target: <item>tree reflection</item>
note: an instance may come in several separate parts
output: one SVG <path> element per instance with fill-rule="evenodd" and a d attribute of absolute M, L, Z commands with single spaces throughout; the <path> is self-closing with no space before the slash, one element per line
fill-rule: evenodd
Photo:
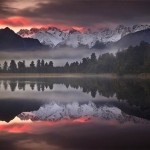
<path fill-rule="evenodd" d="M 31 81 L 30 86 L 31 90 L 34 90 L 35 88 L 35 83 L 32 83 Z"/>
<path fill-rule="evenodd" d="M 8 82 L 7 81 L 3 81 L 3 85 L 5 90 L 9 89 L 8 88 Z"/>
<path fill-rule="evenodd" d="M 97 93 L 97 89 L 95 88 L 91 90 L 91 95 L 94 99 L 95 98 Z"/>
<path fill-rule="evenodd" d="M 17 82 L 10 81 L 9 83 L 10 87 L 10 88 L 12 92 L 16 90 L 17 84 Z"/>
<path fill-rule="evenodd" d="M 40 83 L 37 83 L 37 91 L 40 91 Z"/>
<path fill-rule="evenodd" d="M 44 91 L 45 89 L 45 84 L 43 82 L 41 85 L 41 90 Z"/>
<path fill-rule="evenodd" d="M 52 90 L 53 90 L 53 84 L 49 84 L 49 89 Z"/>
<path fill-rule="evenodd" d="M 25 81 L 23 82 L 18 82 L 18 89 L 21 90 L 25 91 L 25 87 L 26 83 Z"/>
<path fill-rule="evenodd" d="M 29 84 L 30 88 L 30 90 L 35 90 L 43 92 L 46 90 L 51 91 L 49 90 L 53 90 L 54 84 L 60 84 L 65 85 L 66 89 L 67 88 L 71 87 L 75 89 L 81 89 L 79 90 L 85 93 L 90 93 L 93 98 L 95 98 L 97 94 L 101 95 L 108 98 L 113 97 L 115 94 L 118 100 L 123 100 L 128 101 L 129 104 L 139 106 L 144 109 L 146 108 L 150 108 L 150 81 L 137 79 L 139 80 L 127 79 L 112 79 L 92 78 L 84 78 L 86 79 L 80 78 L 30 78 L 26 79 L 13 79 L 9 80 L 5 79 L 6 80 L 0 80 L 0 83 L 3 83 L 4 89 L 7 90 L 8 88 L 8 84 L 9 84 L 11 91 L 15 91 L 16 89 L 21 90 L 25 90 L 26 84 Z M 34 89 L 36 85 L 37 89 Z"/>

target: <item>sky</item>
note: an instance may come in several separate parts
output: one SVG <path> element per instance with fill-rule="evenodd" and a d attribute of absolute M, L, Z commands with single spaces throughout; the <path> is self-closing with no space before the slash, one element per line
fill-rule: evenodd
<path fill-rule="evenodd" d="M 120 24 L 125 24 L 129 25 L 138 24 L 149 24 L 150 18 L 150 10 L 149 8 L 150 4 L 150 0 L 0 0 L 0 28 L 3 28 L 7 26 L 17 31 L 22 28 L 42 27 L 51 26 L 55 26 L 64 29 L 71 27 L 81 30 L 85 28 L 100 28 L 108 26 L 114 26 Z"/>

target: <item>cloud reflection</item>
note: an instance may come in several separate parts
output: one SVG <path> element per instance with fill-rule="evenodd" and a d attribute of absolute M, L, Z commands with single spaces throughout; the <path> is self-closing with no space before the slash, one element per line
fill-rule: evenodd
<path fill-rule="evenodd" d="M 121 148 L 130 149 L 145 149 L 150 147 L 149 139 L 150 137 L 150 126 L 146 125 L 140 125 L 131 123 L 121 124 L 113 120 L 105 121 L 93 119 L 83 123 L 79 121 L 75 122 L 70 120 L 68 121 L 60 121 L 56 123 L 48 122 L 37 122 L 36 125 L 34 123 L 24 124 L 23 125 L 28 126 L 32 129 L 31 132 L 23 131 L 19 133 L 1 132 L 0 141 L 0 149 L 22 150 L 27 150 L 41 149 L 41 148 L 45 150 L 49 149 L 56 150 L 54 149 L 61 150 L 88 150 L 93 149 L 91 150 L 102 149 L 123 149 Z M 13 124 L 15 125 L 19 128 L 18 124 Z"/>

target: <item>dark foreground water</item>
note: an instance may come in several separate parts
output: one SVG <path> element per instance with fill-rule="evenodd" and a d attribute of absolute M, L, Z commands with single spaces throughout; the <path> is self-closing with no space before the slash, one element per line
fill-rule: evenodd
<path fill-rule="evenodd" d="M 83 150 L 116 149 L 150 149 L 150 84 L 150 80 L 122 79 L 85 78 L 33 78 L 29 78 L 25 79 L 22 78 L 18 79 L 0 79 L 0 150 L 41 150 Z"/>

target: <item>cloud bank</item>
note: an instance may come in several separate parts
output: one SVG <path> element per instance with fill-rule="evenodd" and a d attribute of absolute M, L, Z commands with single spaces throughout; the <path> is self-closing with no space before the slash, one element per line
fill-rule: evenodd
<path fill-rule="evenodd" d="M 30 0 L 23 1 L 15 0 L 9 1 L 11 0 L 0 0 L 0 20 L 5 20 L 4 24 L 7 25 L 24 26 L 24 25 L 28 26 L 43 25 L 55 25 L 63 28 L 68 26 L 87 27 L 97 27 L 112 26 L 116 24 L 130 24 L 145 23 L 149 23 L 150 17 L 150 11 L 149 7 L 150 5 L 150 1 L 148 0 L 92 0 L 45 0 L 41 2 L 40 0 L 36 0 L 28 1 Z M 17 16 L 21 17 L 19 22 L 17 19 L 16 24 L 12 23 L 9 17 L 15 17 Z M 20 24 L 21 20 L 24 22 L 22 18 L 26 19 L 29 24 Z"/>

